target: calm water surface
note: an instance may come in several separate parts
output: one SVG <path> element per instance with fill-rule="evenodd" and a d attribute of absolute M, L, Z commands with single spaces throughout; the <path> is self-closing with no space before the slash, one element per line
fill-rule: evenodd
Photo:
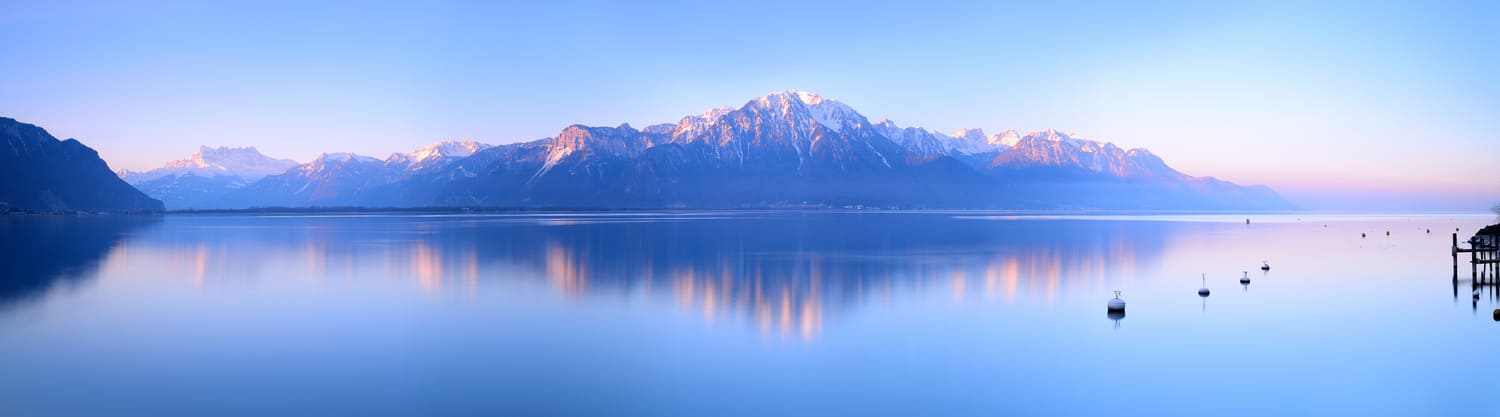
<path fill-rule="evenodd" d="M 448 216 L 0 217 L 0 416 L 179 415 L 957 415 L 989 414 L 1136 415 L 1500 415 L 1492 356 L 1500 343 L 1500 324 L 1490 318 L 1500 302 L 1490 289 L 1473 301 L 1466 265 L 1453 286 L 1449 240 L 1456 227 L 1466 238 L 1493 215 L 1323 216 L 1243 216 L 1020 216 L 979 212 L 935 213 L 707 212 Z M 1104 304 L 1118 288 L 1130 305 L 1124 319 L 1107 318 Z M 1205 272 L 1212 296 L 1195 295 Z M 1251 285 L 1240 286 L 1241 271 L 1250 271 Z"/>

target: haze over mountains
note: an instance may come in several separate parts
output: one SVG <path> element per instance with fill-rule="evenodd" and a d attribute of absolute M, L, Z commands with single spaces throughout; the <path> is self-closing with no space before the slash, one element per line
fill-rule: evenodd
<path fill-rule="evenodd" d="M 219 200 L 203 206 L 207 208 L 238 208 L 271 206 L 292 207 L 325 206 L 414 207 L 439 205 L 430 200 L 407 194 L 425 191 L 407 187 L 441 187 L 443 184 L 422 184 L 415 178 L 443 169 L 453 162 L 467 157 L 490 146 L 470 141 L 442 141 L 409 153 L 395 153 L 383 160 L 347 153 L 335 153 L 323 154 L 310 163 L 298 165 L 280 174 L 269 176 L 255 183 L 229 193 Z"/>
<path fill-rule="evenodd" d="M 639 129 L 626 124 L 614 127 L 568 126 L 554 137 L 498 146 L 446 140 L 409 153 L 395 153 L 383 159 L 345 153 L 327 153 L 306 164 L 264 156 L 254 148 L 201 148 L 193 156 L 147 172 L 119 172 L 122 178 L 174 209 L 348 206 L 385 207 L 461 206 L 466 207 L 650 208 L 845 207 L 1017 209 L 1101 208 L 1106 209 L 1288 209 L 1292 206 L 1267 187 L 1238 185 L 1208 177 L 1194 177 L 1174 170 L 1153 153 L 1048 130 L 1021 135 L 1013 130 L 990 135 L 978 129 L 964 129 L 949 135 L 884 120 L 873 122 L 844 103 L 807 92 L 785 91 L 756 98 L 737 108 L 722 108 Z"/>

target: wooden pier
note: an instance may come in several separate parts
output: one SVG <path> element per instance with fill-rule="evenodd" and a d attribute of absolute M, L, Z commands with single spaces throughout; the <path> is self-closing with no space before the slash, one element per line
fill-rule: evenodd
<path fill-rule="evenodd" d="M 1480 286 L 1495 286 L 1500 280 L 1500 236 L 1484 234 L 1477 234 L 1465 242 L 1470 246 L 1466 248 L 1459 247 L 1458 233 L 1453 233 L 1452 244 L 1453 268 L 1453 279 L 1456 284 L 1458 280 L 1458 265 L 1460 252 L 1470 254 L 1471 274 L 1471 281 L 1476 288 Z"/>

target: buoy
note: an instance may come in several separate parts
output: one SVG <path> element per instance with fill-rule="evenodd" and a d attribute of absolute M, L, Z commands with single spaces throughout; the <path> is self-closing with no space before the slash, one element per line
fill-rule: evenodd
<path fill-rule="evenodd" d="M 1243 275 L 1240 279 L 1240 283 L 1244 284 L 1248 284 L 1251 280 L 1248 276 L 1248 271 L 1243 271 Z"/>
<path fill-rule="evenodd" d="M 1386 232 L 1387 237 L 1388 236 L 1390 236 L 1390 232 L 1388 229 Z"/>
<path fill-rule="evenodd" d="M 1250 219 L 1247 218 L 1245 222 L 1246 224 L 1250 224 Z"/>
<path fill-rule="evenodd" d="M 1493 317 L 1494 321 L 1500 322 L 1500 309 L 1495 309 L 1493 313 Z"/>
<path fill-rule="evenodd" d="M 1202 279 L 1204 287 L 1200 288 L 1197 293 L 1202 297 L 1206 297 L 1210 295 L 1210 290 L 1206 286 L 1206 275 L 1205 273 Z"/>
<path fill-rule="evenodd" d="M 1121 291 L 1117 290 L 1113 292 L 1115 293 L 1115 298 L 1108 301 L 1107 306 L 1107 311 L 1112 312 L 1124 312 L 1126 305 L 1125 301 L 1120 298 Z"/>
<path fill-rule="evenodd" d="M 1261 270 L 1266 271 L 1270 270 L 1271 268 L 1269 265 L 1267 261 L 1263 261 L 1263 266 L 1262 264 Z"/>
<path fill-rule="evenodd" d="M 1361 238 L 1365 238 L 1366 236 L 1366 234 L 1365 233 L 1361 233 Z"/>

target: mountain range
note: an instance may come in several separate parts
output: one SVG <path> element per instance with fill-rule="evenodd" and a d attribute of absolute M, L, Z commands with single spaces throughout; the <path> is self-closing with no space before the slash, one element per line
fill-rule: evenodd
<path fill-rule="evenodd" d="M 425 184 L 423 178 L 440 172 L 453 162 L 466 158 L 491 146 L 470 141 L 442 141 L 409 153 L 395 153 L 383 160 L 349 153 L 325 153 L 308 163 L 295 166 L 280 174 L 268 176 L 252 184 L 230 192 L 203 208 L 237 208 L 275 206 L 289 207 L 324 206 L 410 207 L 438 205 L 424 197 L 429 189 L 442 187 L 441 183 Z"/>
<path fill-rule="evenodd" d="M 147 172 L 119 172 L 120 177 L 166 203 L 168 209 L 349 206 L 384 207 L 690 208 L 791 207 L 843 207 L 1005 209 L 1287 209 L 1293 206 L 1265 186 L 1242 186 L 1209 177 L 1194 177 L 1175 170 L 1146 149 L 1130 149 L 1049 129 L 1025 134 L 1009 131 L 988 135 L 980 129 L 962 129 L 949 135 L 883 120 L 873 122 L 846 104 L 806 91 L 785 91 L 756 98 L 737 108 L 720 108 L 639 129 L 626 124 L 614 127 L 570 125 L 553 137 L 497 146 L 446 140 L 409 153 L 395 153 L 383 159 L 346 153 L 326 153 L 307 163 L 266 157 L 253 148 L 201 148 L 193 156 Z"/>
<path fill-rule="evenodd" d="M 237 148 L 203 146 L 188 158 L 170 162 L 159 168 L 143 172 L 133 172 L 121 169 L 115 172 L 125 181 L 151 196 L 162 201 L 169 208 L 176 209 L 201 207 L 216 201 L 232 191 L 243 187 L 270 175 L 279 174 L 299 164 L 295 161 L 287 159 L 275 159 L 262 155 L 255 147 Z"/>

